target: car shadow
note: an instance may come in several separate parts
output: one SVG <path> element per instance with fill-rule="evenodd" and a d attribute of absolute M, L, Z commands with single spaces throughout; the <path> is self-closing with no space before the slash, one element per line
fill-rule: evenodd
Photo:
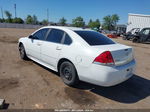
<path fill-rule="evenodd" d="M 0 110 L 7 110 L 9 106 L 9 103 L 5 103 L 1 109 L 0 107 Z"/>
<path fill-rule="evenodd" d="M 52 70 L 36 62 L 32 60 L 28 60 L 31 61 L 35 64 L 50 72 L 59 77 L 59 73 Z"/>
<path fill-rule="evenodd" d="M 107 98 L 112 100 L 117 101 L 121 103 L 135 103 L 149 96 L 150 94 L 150 80 L 149 80 L 137 75 L 133 75 L 130 79 L 118 85 L 110 87 L 103 87 L 99 86 L 84 82 L 80 81 L 78 85 L 72 87 L 80 90 L 88 90 L 93 93 Z M 43 66 L 35 62 L 34 62 L 46 70 L 50 72 L 59 77 L 59 75 L 58 73 Z"/>
<path fill-rule="evenodd" d="M 150 42 L 146 42 L 142 44 L 148 44 L 149 46 Z"/>
<path fill-rule="evenodd" d="M 93 93 L 98 95 L 103 96 L 112 100 L 117 101 L 121 103 L 134 103 L 139 101 L 149 96 L 150 94 L 150 80 L 140 77 L 141 76 L 134 75 L 133 77 L 123 83 L 120 84 L 115 86 L 109 87 L 102 87 L 98 86 L 83 82 L 79 82 L 81 83 L 77 86 L 75 88 L 83 90 L 88 90 Z"/>

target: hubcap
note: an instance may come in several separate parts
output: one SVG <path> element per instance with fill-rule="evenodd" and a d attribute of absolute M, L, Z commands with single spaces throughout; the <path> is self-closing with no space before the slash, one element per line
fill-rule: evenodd
<path fill-rule="evenodd" d="M 20 53 L 21 57 L 24 57 L 24 49 L 22 45 L 20 48 Z"/>
<path fill-rule="evenodd" d="M 67 67 L 64 67 L 63 71 L 62 71 L 64 78 L 68 80 L 69 82 L 72 78 L 72 74 L 71 69 L 69 66 L 65 66 Z"/>

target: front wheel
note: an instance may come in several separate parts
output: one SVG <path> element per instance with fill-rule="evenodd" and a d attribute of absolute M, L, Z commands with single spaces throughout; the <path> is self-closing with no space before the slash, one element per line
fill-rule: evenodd
<path fill-rule="evenodd" d="M 25 49 L 22 43 L 19 47 L 19 50 L 21 59 L 25 60 L 29 59 L 28 58 L 26 54 Z"/>
<path fill-rule="evenodd" d="M 126 36 L 123 36 L 122 39 L 125 40 L 126 40 Z"/>
<path fill-rule="evenodd" d="M 66 61 L 64 62 L 60 65 L 59 71 L 60 75 L 60 76 L 65 84 L 69 85 L 70 86 L 76 85 L 79 81 L 79 80 L 76 70 L 74 66 L 71 62 L 67 61 Z"/>

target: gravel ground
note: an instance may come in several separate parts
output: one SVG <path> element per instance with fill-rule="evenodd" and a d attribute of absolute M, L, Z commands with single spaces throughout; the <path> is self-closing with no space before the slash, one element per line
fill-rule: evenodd
<path fill-rule="evenodd" d="M 34 31 L 33 29 L 9 29 L 5 28 L 5 29 L 1 28 L 0 31 L 0 98 L 4 98 L 6 101 L 8 109 L 68 109 L 126 109 L 145 109 L 150 108 L 150 49 L 150 44 L 136 44 L 129 41 L 122 40 L 121 38 L 115 39 L 114 40 L 120 43 L 128 45 L 134 47 L 135 57 L 137 61 L 137 67 L 136 74 L 132 78 L 125 82 L 119 85 L 112 87 L 107 88 L 93 85 L 82 82 L 80 82 L 79 86 L 74 88 L 66 86 L 61 80 L 58 74 L 32 61 L 24 61 L 20 59 L 17 46 L 17 41 L 19 37 L 26 36 L 30 34 L 30 33 Z"/>

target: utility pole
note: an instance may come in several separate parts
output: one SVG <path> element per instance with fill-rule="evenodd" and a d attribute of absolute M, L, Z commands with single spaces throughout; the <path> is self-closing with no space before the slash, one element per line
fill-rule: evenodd
<path fill-rule="evenodd" d="M 47 7 L 47 19 L 49 25 L 49 9 Z"/>
<path fill-rule="evenodd" d="M 17 17 L 16 10 L 16 4 L 14 4 L 15 14 L 15 19 Z"/>
<path fill-rule="evenodd" d="M 3 14 L 3 10 L 1 6 L 1 9 L 2 19 L 4 19 Z"/>

